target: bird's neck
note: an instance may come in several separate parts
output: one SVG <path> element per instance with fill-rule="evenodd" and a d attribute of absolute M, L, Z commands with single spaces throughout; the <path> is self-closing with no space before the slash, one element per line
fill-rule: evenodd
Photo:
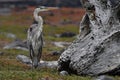
<path fill-rule="evenodd" d="M 43 24 L 43 20 L 41 16 L 38 15 L 39 11 L 38 13 L 34 12 L 33 17 L 34 15 L 34 19 L 39 23 L 37 24 L 42 25 Z"/>

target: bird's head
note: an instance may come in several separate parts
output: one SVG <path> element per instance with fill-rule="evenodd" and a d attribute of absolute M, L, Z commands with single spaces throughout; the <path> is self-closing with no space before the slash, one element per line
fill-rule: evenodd
<path fill-rule="evenodd" d="M 39 6 L 41 7 L 37 7 L 35 10 L 36 13 L 44 11 L 47 11 L 57 9 L 59 8 L 55 7 L 51 7 Z"/>

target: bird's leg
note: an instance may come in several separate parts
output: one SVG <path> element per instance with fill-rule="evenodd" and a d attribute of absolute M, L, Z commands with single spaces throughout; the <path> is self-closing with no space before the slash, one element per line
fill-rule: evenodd
<path fill-rule="evenodd" d="M 37 54 L 38 58 L 39 63 L 40 61 L 40 57 L 41 59 L 42 54 L 43 42 L 43 36 L 41 32 L 41 38 L 40 36 L 41 44 L 41 45 L 38 50 L 38 56 Z"/>
<path fill-rule="evenodd" d="M 30 48 L 30 54 L 29 54 L 32 62 L 32 50 Z"/>
<path fill-rule="evenodd" d="M 42 54 L 42 47 L 40 47 L 38 51 L 38 60 L 40 63 L 40 59 Z"/>
<path fill-rule="evenodd" d="M 29 49 L 30 53 L 30 57 L 32 62 L 32 69 L 34 69 L 33 61 L 34 55 L 35 57 L 34 51 L 32 45 L 30 45 Z"/>
<path fill-rule="evenodd" d="M 29 45 L 29 53 L 31 60 L 33 56 L 33 54 L 32 56 L 33 50 L 32 49 L 32 45 Z"/>

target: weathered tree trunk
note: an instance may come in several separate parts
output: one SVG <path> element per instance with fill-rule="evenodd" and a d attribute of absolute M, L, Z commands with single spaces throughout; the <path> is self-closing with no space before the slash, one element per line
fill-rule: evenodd
<path fill-rule="evenodd" d="M 120 72 L 120 32 L 120 0 L 82 0 L 82 2 L 84 6 L 86 9 L 86 13 L 83 18 L 81 22 L 80 29 L 80 37 L 77 39 L 63 52 L 58 61 L 58 70 L 60 71 L 65 70 L 69 72 L 70 73 L 75 73 L 79 75 L 94 75 L 107 74 L 105 73 L 112 74 L 116 74 Z"/>

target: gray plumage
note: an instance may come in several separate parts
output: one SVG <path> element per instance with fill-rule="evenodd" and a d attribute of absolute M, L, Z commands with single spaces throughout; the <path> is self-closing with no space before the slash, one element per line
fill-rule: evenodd
<path fill-rule="evenodd" d="M 39 64 L 42 53 L 43 41 L 43 36 L 42 32 L 43 26 L 43 21 L 42 17 L 38 15 L 39 13 L 39 12 L 43 11 L 54 10 L 52 9 L 57 9 L 59 8 L 45 7 L 41 6 L 41 7 L 35 9 L 33 15 L 34 19 L 37 23 L 32 24 L 28 30 L 27 41 L 28 46 L 31 60 L 32 60 L 32 66 L 35 68 L 37 68 L 38 64 Z"/>
<path fill-rule="evenodd" d="M 32 65 L 35 69 L 38 65 L 42 54 L 43 40 L 42 30 L 43 26 L 43 20 L 41 16 L 38 16 L 38 13 L 41 11 L 45 11 L 45 9 L 37 8 L 34 10 L 34 17 L 35 21 L 39 22 L 36 24 L 32 24 L 28 30 L 28 32 L 27 41 L 29 50 L 31 61 L 32 59 Z"/>

